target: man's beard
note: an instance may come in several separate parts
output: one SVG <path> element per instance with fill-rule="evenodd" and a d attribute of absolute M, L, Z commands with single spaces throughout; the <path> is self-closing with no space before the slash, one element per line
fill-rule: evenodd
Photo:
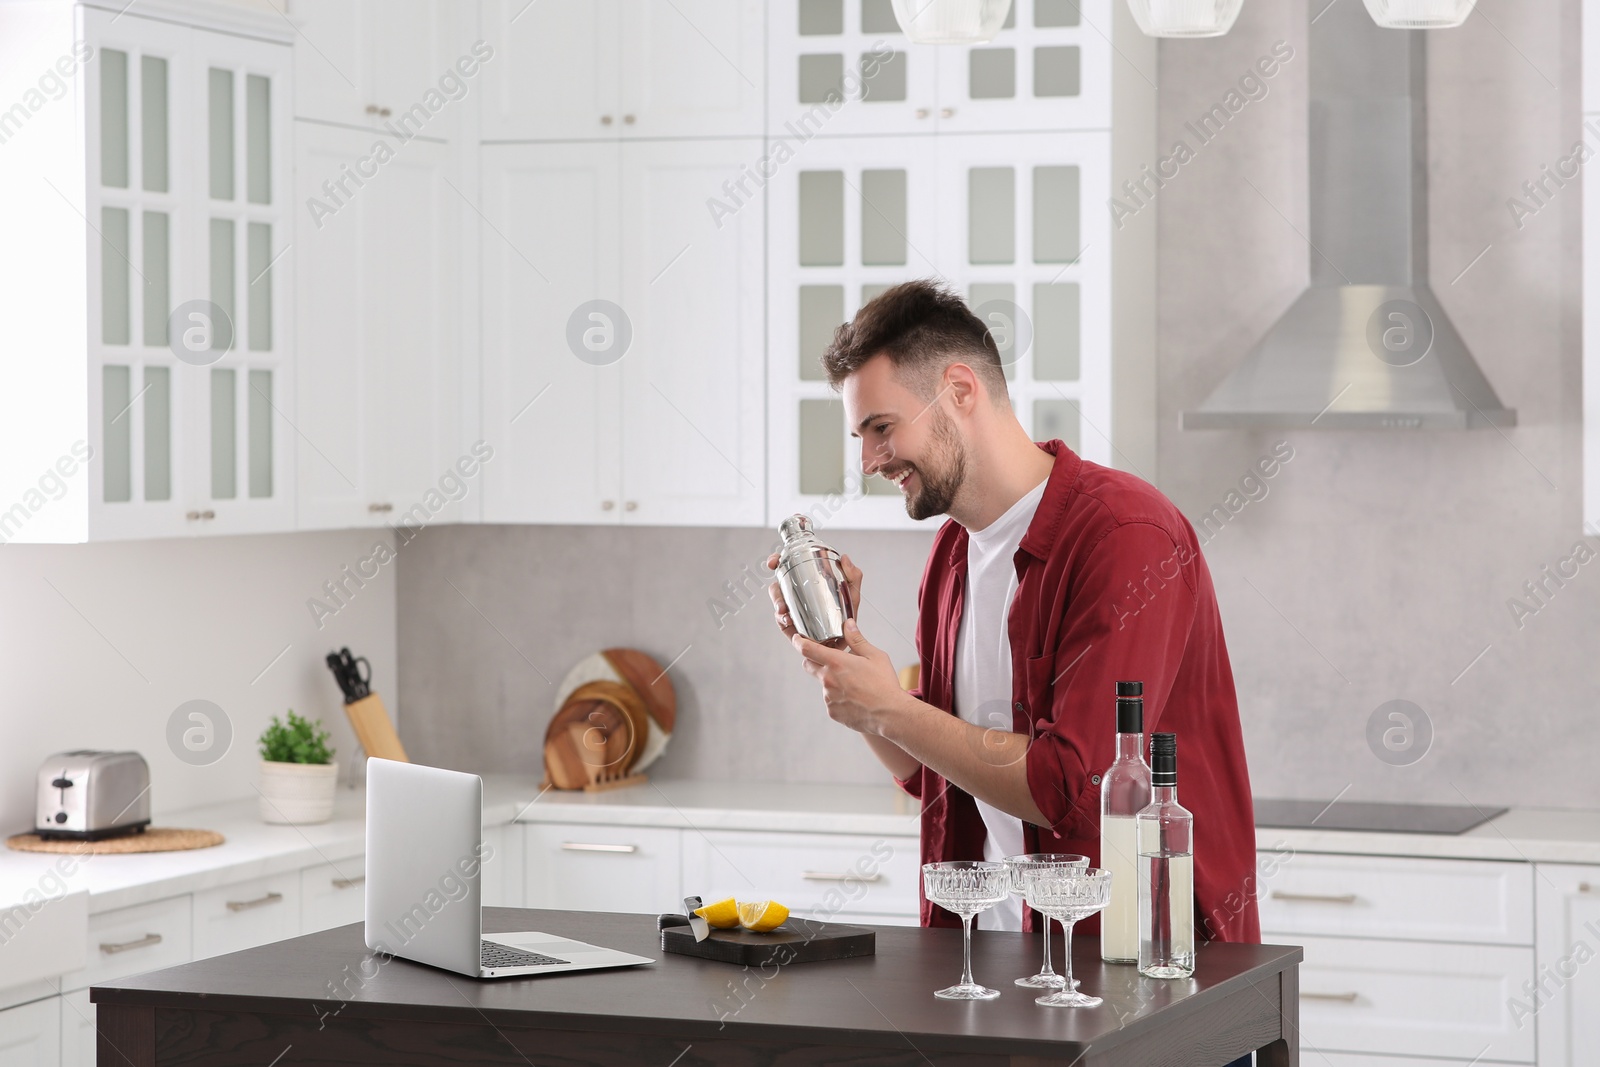
<path fill-rule="evenodd" d="M 936 407 L 930 411 L 933 420 L 926 464 L 910 464 L 920 484 L 920 489 L 914 494 L 905 496 L 906 511 L 913 520 L 921 520 L 948 513 L 964 480 L 966 471 L 966 450 L 954 422 L 947 413 Z"/>

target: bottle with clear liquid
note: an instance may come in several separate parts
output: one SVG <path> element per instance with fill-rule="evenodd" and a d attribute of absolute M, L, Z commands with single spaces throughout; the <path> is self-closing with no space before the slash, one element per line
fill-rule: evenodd
<path fill-rule="evenodd" d="M 1177 801 L 1176 736 L 1170 733 L 1152 734 L 1151 755 L 1152 802 L 1136 816 L 1138 843 L 1139 972 L 1146 977 L 1168 979 L 1191 977 L 1195 968 L 1193 862 L 1193 816 Z"/>
<path fill-rule="evenodd" d="M 1101 810 L 1100 867 L 1111 871 L 1110 901 L 1100 917 L 1102 959 L 1109 962 L 1136 962 L 1139 953 L 1137 836 L 1136 815 L 1148 805 L 1152 797 L 1151 772 L 1144 758 L 1142 682 L 1116 682 L 1116 758 L 1101 778 Z"/>

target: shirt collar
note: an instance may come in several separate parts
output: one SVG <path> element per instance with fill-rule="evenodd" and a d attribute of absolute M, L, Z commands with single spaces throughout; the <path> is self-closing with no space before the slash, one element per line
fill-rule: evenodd
<path fill-rule="evenodd" d="M 1036 442 L 1037 446 L 1054 457 L 1054 463 L 1032 520 L 1019 545 L 1019 549 L 1040 560 L 1046 559 L 1055 542 L 1084 461 L 1058 438 L 1044 442 Z M 968 547 L 968 531 L 953 519 L 948 522 L 956 528 L 949 547 L 948 564 L 959 572 L 965 569 Z"/>

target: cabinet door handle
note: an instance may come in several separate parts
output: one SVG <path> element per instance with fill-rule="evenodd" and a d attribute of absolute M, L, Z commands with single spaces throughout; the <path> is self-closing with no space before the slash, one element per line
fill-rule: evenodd
<path fill-rule="evenodd" d="M 103 954 L 115 954 L 144 947 L 148 947 L 162 943 L 162 934 L 148 934 L 143 937 L 135 940 L 119 943 L 100 943 L 99 948 Z"/>
<path fill-rule="evenodd" d="M 569 851 L 607 853 L 630 854 L 638 852 L 638 846 L 630 844 L 606 844 L 596 843 L 562 842 L 561 849 Z"/>
<path fill-rule="evenodd" d="M 246 901 L 227 901 L 226 906 L 229 911 L 238 912 L 252 909 L 280 902 L 284 899 L 281 893 L 272 891 L 257 899 Z"/>
<path fill-rule="evenodd" d="M 1302 1000 L 1313 1000 L 1352 1003 L 1359 999 L 1359 994 L 1355 992 L 1329 993 L 1302 991 L 1299 995 Z"/>
<path fill-rule="evenodd" d="M 865 883 L 875 883 L 882 880 L 881 872 L 868 875 L 861 875 L 854 872 L 839 872 L 805 871 L 801 874 L 804 880 L 826 882 L 842 882 L 855 879 Z"/>
<path fill-rule="evenodd" d="M 613 117 L 608 114 L 600 116 L 600 124 L 610 126 L 613 121 Z"/>
<path fill-rule="evenodd" d="M 369 104 L 366 108 L 366 113 L 370 115 L 376 115 L 382 117 L 389 117 L 391 114 L 391 109 L 374 104 Z"/>
<path fill-rule="evenodd" d="M 929 117 L 930 112 L 928 108 L 918 108 L 914 110 L 916 119 L 925 119 Z"/>
<path fill-rule="evenodd" d="M 354 878 L 335 878 L 331 880 L 332 887 L 339 890 L 348 889 L 363 884 L 365 880 L 364 876 L 359 876 Z"/>
<path fill-rule="evenodd" d="M 381 503 L 370 503 L 367 510 L 372 513 L 385 513 L 392 512 L 394 504 L 386 502 Z"/>
<path fill-rule="evenodd" d="M 1577 892 L 1586 894 L 1594 892 L 1594 886 L 1590 883 L 1586 881 L 1580 881 L 1577 887 Z"/>
<path fill-rule="evenodd" d="M 635 116 L 631 114 L 625 114 L 623 118 L 624 124 L 631 125 L 635 124 Z"/>
<path fill-rule="evenodd" d="M 215 518 L 215 514 L 214 510 L 206 509 L 208 510 L 192 510 L 186 513 L 186 519 L 190 521 L 211 520 Z"/>
<path fill-rule="evenodd" d="M 624 506 L 625 510 L 629 512 L 637 511 L 638 507 L 638 503 L 635 501 L 627 501 Z"/>
<path fill-rule="evenodd" d="M 951 107 L 946 107 L 941 109 L 941 117 L 946 118 L 952 118 L 956 113 L 956 109 Z"/>
<path fill-rule="evenodd" d="M 1270 898 L 1275 900 L 1353 905 L 1358 900 L 1356 894 L 1351 893 L 1335 895 L 1305 894 L 1274 890 L 1270 894 Z"/>
<path fill-rule="evenodd" d="M 607 511 L 613 510 L 615 507 L 615 502 L 611 500 L 603 500 L 600 505 L 602 510 Z"/>

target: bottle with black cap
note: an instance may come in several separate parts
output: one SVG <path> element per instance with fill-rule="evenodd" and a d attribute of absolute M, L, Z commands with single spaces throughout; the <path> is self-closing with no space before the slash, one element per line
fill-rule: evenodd
<path fill-rule="evenodd" d="M 1139 972 L 1147 977 L 1167 979 L 1190 977 L 1194 972 L 1193 817 L 1177 801 L 1176 734 L 1155 733 L 1151 745 L 1152 801 L 1136 818 L 1138 837 Z"/>
<path fill-rule="evenodd" d="M 1136 962 L 1138 954 L 1137 834 L 1135 816 L 1149 804 L 1152 795 L 1151 772 L 1144 758 L 1142 681 L 1120 681 L 1116 683 L 1116 758 L 1101 778 L 1100 867 L 1112 871 L 1110 902 L 1101 915 L 1101 947 L 1103 960 L 1114 962 Z"/>

